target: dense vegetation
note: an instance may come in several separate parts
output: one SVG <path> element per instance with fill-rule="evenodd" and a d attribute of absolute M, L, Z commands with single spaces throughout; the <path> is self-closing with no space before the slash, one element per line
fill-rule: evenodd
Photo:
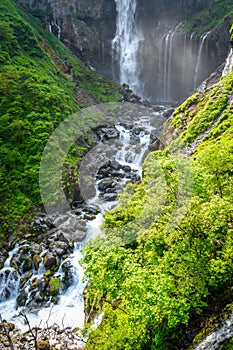
<path fill-rule="evenodd" d="M 38 21 L 29 15 L 25 15 L 11 0 L 2 0 L 0 4 L 0 103 L 0 158 L 1 162 L 0 169 L 0 198 L 1 202 L 0 219 L 1 227 L 0 238 L 15 231 L 19 224 L 22 230 L 26 216 L 36 210 L 41 204 L 38 182 L 38 172 L 41 155 L 47 140 L 56 126 L 73 112 L 79 111 L 81 107 L 100 102 L 115 101 L 119 96 L 118 87 L 97 75 L 71 54 L 67 48 L 55 37 L 42 29 Z M 79 154 L 79 147 L 74 152 L 77 158 Z"/>
<path fill-rule="evenodd" d="M 184 348 L 190 331 L 188 327 L 192 320 L 202 319 L 204 313 L 212 312 L 210 303 L 217 303 L 216 295 L 222 295 L 232 302 L 231 293 L 233 286 L 232 254 L 233 250 L 233 168 L 233 72 L 214 86 L 192 96 L 176 110 L 166 126 L 165 139 L 167 145 L 166 149 L 150 153 L 144 164 L 144 177 L 140 185 L 130 185 L 122 196 L 120 206 L 105 215 L 105 237 L 100 237 L 89 244 L 85 251 L 84 265 L 86 269 L 86 275 L 90 280 L 86 302 L 92 315 L 96 313 L 102 314 L 102 322 L 96 330 L 90 330 L 87 349 L 154 349 L 158 350 Z M 196 148 L 191 157 L 187 157 L 188 149 Z"/>
<path fill-rule="evenodd" d="M 225 20 L 229 21 L 233 21 L 233 17 L 232 0 L 224 0 L 224 2 L 221 0 L 213 0 L 212 4 L 208 7 L 197 13 L 193 15 L 191 13 L 190 17 L 183 25 L 180 29 L 186 33 L 190 34 L 194 32 L 199 35 L 200 35 L 211 30 L 212 32 L 220 29 L 223 25 Z"/>

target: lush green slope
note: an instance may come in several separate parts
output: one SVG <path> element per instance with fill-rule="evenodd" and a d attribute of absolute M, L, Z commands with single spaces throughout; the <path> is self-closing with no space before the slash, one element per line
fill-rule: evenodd
<path fill-rule="evenodd" d="M 97 75 L 84 65 L 81 61 L 74 57 L 62 43 L 52 35 L 42 30 L 36 19 L 22 13 L 12 0 L 2 0 L 0 4 L 0 109 L 0 199 L 1 203 L 0 216 L 0 236 L 14 232 L 20 222 L 22 228 L 26 214 L 32 213 L 41 203 L 38 185 L 38 170 L 43 149 L 49 136 L 56 126 L 73 112 L 78 111 L 83 107 L 96 103 L 116 100 L 119 96 L 118 87 Z M 76 157 L 79 151 L 77 147 Z"/>
<path fill-rule="evenodd" d="M 96 308 L 104 312 L 102 324 L 95 330 L 90 332 L 87 348 L 96 350 L 119 349 L 186 349 L 192 337 L 193 329 L 189 329 L 191 322 L 197 325 L 206 317 L 211 314 L 221 298 L 222 304 L 232 302 L 233 274 L 232 261 L 233 255 L 233 168 L 233 73 L 223 79 L 215 86 L 192 96 L 177 109 L 167 124 L 164 138 L 167 143 L 166 149 L 150 153 L 144 164 L 144 177 L 140 185 L 130 185 L 122 197 L 120 206 L 105 215 L 105 237 L 101 237 L 89 244 L 85 251 L 86 275 L 90 280 L 87 297 L 90 312 Z M 194 154 L 190 157 L 186 156 L 191 149 Z"/>
<path fill-rule="evenodd" d="M 213 0 L 212 5 L 193 15 L 191 13 L 190 16 L 180 29 L 186 33 L 190 34 L 194 32 L 200 35 L 211 30 L 212 32 L 220 29 L 223 25 L 225 20 L 229 22 L 233 20 L 233 15 L 232 0 Z"/>

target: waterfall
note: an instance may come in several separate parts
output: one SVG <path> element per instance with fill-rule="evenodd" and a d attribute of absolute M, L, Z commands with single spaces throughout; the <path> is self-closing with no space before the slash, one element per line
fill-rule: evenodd
<path fill-rule="evenodd" d="M 51 20 L 49 24 L 49 32 L 54 34 L 56 35 L 59 40 L 61 39 L 61 28 L 58 24 L 57 21 L 55 21 Z M 55 33 L 54 33 L 53 29 L 54 27 L 56 28 L 55 31 Z"/>
<path fill-rule="evenodd" d="M 210 334 L 200 343 L 196 346 L 193 348 L 196 350 L 215 350 L 219 348 L 219 346 L 223 344 L 224 342 L 233 337 L 233 315 L 230 316 L 230 317 L 225 320 L 220 328 L 214 331 Z"/>
<path fill-rule="evenodd" d="M 201 62 L 203 53 L 203 49 L 204 45 L 206 39 L 210 33 L 210 31 L 201 36 L 199 46 L 197 58 L 194 77 L 194 82 L 193 87 L 196 88 L 198 83 L 198 80 L 200 72 Z"/>
<path fill-rule="evenodd" d="M 165 102 L 168 98 L 170 94 L 171 82 L 171 73 L 172 57 L 173 39 L 174 35 L 177 27 L 176 26 L 175 30 L 169 31 L 165 38 L 164 60 L 164 75 L 163 94 L 164 100 Z"/>
<path fill-rule="evenodd" d="M 222 76 L 225 76 L 233 71 L 233 49 L 232 47 L 227 58 L 225 66 L 223 71 Z"/>
<path fill-rule="evenodd" d="M 121 84 L 126 83 L 137 93 L 140 94 L 140 86 L 137 61 L 137 54 L 139 45 L 139 41 L 143 38 L 142 37 L 136 25 L 135 21 L 137 2 L 136 0 L 115 0 L 117 14 L 116 25 L 116 32 L 115 37 L 112 41 L 113 56 L 116 61 L 119 65 L 119 80 Z"/>
<path fill-rule="evenodd" d="M 150 145 L 152 145 L 161 126 L 159 121 L 164 121 L 163 117 L 164 109 L 160 106 L 160 112 L 155 112 L 152 108 L 140 111 L 136 105 L 137 115 L 129 107 L 132 115 L 128 112 L 122 113 L 121 117 L 123 122 L 119 121 L 119 114 L 115 125 L 109 128 L 101 127 L 96 134 L 99 140 L 98 146 L 90 151 L 97 165 L 93 176 L 96 192 L 93 196 L 74 210 L 61 215 L 55 214 L 48 216 L 42 214 L 35 222 L 37 229 L 45 226 L 45 237 L 39 238 L 38 242 L 19 241 L 6 260 L 4 266 L 0 271 L 0 314 L 5 319 L 13 323 L 24 332 L 27 328 L 20 316 L 20 311 L 25 312 L 32 328 L 39 325 L 41 328 L 51 326 L 55 323 L 62 329 L 66 327 L 83 327 L 85 319 L 83 293 L 85 286 L 83 279 L 83 269 L 78 262 L 82 257 L 81 249 L 85 247 L 88 240 L 102 234 L 101 226 L 104 213 L 118 204 L 118 194 L 122 192 L 126 184 L 133 181 L 140 181 L 142 174 L 142 161 Z M 58 282 L 59 288 L 55 297 L 49 288 L 50 280 Z M 102 156 L 102 149 L 106 149 L 107 163 L 104 157 L 100 163 L 98 157 Z M 82 162 L 87 162 L 92 169 L 94 163 L 88 161 L 88 154 Z M 84 163 L 85 179 L 90 183 L 86 175 L 89 171 Z M 110 137 L 113 154 L 107 141 Z M 78 345 L 82 348 L 82 339 Z M 74 246 L 69 245 L 72 240 Z M 114 138 L 111 137 L 114 132 Z"/>

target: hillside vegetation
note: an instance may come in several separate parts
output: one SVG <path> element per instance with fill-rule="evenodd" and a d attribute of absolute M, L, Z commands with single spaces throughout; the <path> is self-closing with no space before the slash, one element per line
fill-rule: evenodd
<path fill-rule="evenodd" d="M 23 229 L 26 217 L 36 211 L 41 204 L 38 182 L 38 172 L 41 155 L 47 140 L 55 127 L 72 113 L 79 111 L 81 107 L 86 107 L 92 104 L 116 100 L 120 95 L 118 86 L 97 75 L 71 54 L 69 50 L 55 37 L 42 29 L 37 19 L 23 13 L 12 0 L 2 0 L 0 4 L 0 114 L 0 199 L 1 203 L 0 216 L 0 237 L 8 236 L 18 228 Z M 75 160 L 79 157 L 83 149 L 77 147 L 73 151 Z"/>
<path fill-rule="evenodd" d="M 229 22 L 233 20 L 233 13 L 232 4 L 231 0 L 224 0 L 224 2 L 221 0 L 213 0 L 212 4 L 206 8 L 193 15 L 191 13 L 190 16 L 181 27 L 181 30 L 187 33 L 191 34 L 195 32 L 196 34 L 201 35 L 209 31 L 213 32 L 221 29 L 223 25 L 226 20 Z"/>
<path fill-rule="evenodd" d="M 214 86 L 192 96 L 177 109 L 167 123 L 164 136 L 166 148 L 150 153 L 144 164 L 144 177 L 140 185 L 129 185 L 122 196 L 120 205 L 105 215 L 105 236 L 90 242 L 85 250 L 84 264 L 86 271 L 86 276 L 90 281 L 86 301 L 90 315 L 102 314 L 102 322 L 98 328 L 90 331 L 87 349 L 103 350 L 118 349 L 187 349 L 205 321 L 210 317 L 221 312 L 227 304 L 232 304 L 233 272 L 232 264 L 233 252 L 233 117 L 233 72 Z M 232 305 L 228 305 L 228 310 L 232 310 Z"/>

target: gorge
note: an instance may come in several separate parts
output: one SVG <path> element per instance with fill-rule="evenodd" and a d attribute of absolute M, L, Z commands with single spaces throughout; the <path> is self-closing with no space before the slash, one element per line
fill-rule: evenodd
<path fill-rule="evenodd" d="M 233 18 L 230 1 L 226 1 L 222 16 L 222 7 L 219 1 L 128 1 L 93 0 L 72 2 L 50 0 L 43 2 L 36 0 L 17 0 L 24 10 L 16 8 L 10 0 L 4 0 L 4 31 L 0 33 L 2 39 L 3 85 L 1 137 L 5 143 L 0 149 L 6 163 L 1 167 L 5 213 L 1 218 L 8 220 L 3 226 L 10 244 L 3 246 L 0 275 L 0 316 L 15 324 L 25 331 L 21 311 L 25 314 L 31 327 L 57 327 L 57 335 L 70 328 L 76 338 L 67 345 L 56 344 L 49 338 L 38 339 L 38 349 L 73 348 L 104 349 L 204 349 L 227 348 L 231 341 L 232 277 L 232 98 L 233 94 L 232 55 L 228 45 L 230 24 Z M 13 219 L 8 218 L 8 181 L 16 186 L 13 193 Z M 89 65 L 90 71 L 63 46 L 62 41 Z M 7 346 L 6 331 L 0 326 L 0 345 Z M 25 211 L 34 213 L 27 218 L 17 211 L 20 202 Z M 124 87 L 109 82 L 96 74 L 95 70 L 116 82 L 120 82 Z M 63 162 L 57 174 L 51 164 L 58 162 L 60 156 Z M 60 190 L 67 200 L 69 211 L 61 203 Z M 72 139 L 73 144 L 69 152 L 62 152 Z M 38 173 L 42 202 L 38 201 Z M 83 267 L 88 285 L 84 292 Z M 209 16 L 216 16 L 212 23 L 204 23 Z M 52 177 L 62 188 L 53 188 Z M 48 210 L 50 203 L 61 210 Z M 218 327 L 222 321 L 222 328 L 211 334 L 211 330 Z M 174 110 L 175 106 L 191 94 L 189 98 Z M 57 130 L 62 139 L 53 138 Z M 11 235 L 7 236 L 9 227 L 14 227 Z M 217 72 L 204 81 L 217 67 Z M 20 215 L 20 222 L 16 224 L 16 215 Z M 84 320 L 88 321 L 82 335 Z M 212 307 L 217 319 L 215 324 Z M 82 110 L 92 104 L 98 105 Z M 79 164 L 77 181 L 77 159 Z M 83 269 L 78 261 L 81 257 Z M 35 135 L 32 141 L 29 134 Z"/>
<path fill-rule="evenodd" d="M 181 101 L 186 97 L 223 62 L 227 55 L 229 49 L 226 44 L 228 39 L 230 22 L 227 17 L 216 24 L 210 21 L 208 16 L 219 17 L 220 13 L 211 13 L 210 6 L 214 1 L 185 1 L 180 0 L 163 2 L 159 0 L 122 2 L 111 0 L 88 0 L 85 4 L 81 1 L 74 1 L 69 8 L 64 0 L 59 2 L 52 0 L 44 2 L 36 0 L 18 0 L 19 4 L 29 7 L 33 14 L 41 17 L 45 27 L 49 28 L 58 37 L 58 25 L 61 32 L 60 36 L 62 41 L 76 54 L 99 73 L 118 82 L 127 83 L 141 96 L 153 102 L 164 101 Z M 209 24 L 200 27 L 200 21 L 197 15 L 202 12 Z M 129 75 L 134 75 L 138 81 L 132 81 L 136 79 Z M 120 70 L 123 64 L 125 71 Z M 129 71 L 129 64 L 133 70 Z M 121 46 L 124 41 L 125 47 Z"/>

